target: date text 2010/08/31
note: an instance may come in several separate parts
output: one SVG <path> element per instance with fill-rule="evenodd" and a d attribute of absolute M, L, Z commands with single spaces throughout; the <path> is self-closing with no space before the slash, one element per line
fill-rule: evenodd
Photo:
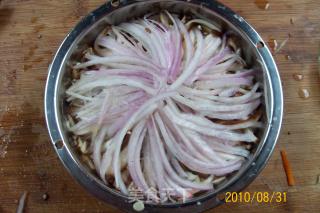
<path fill-rule="evenodd" d="M 228 203 L 255 203 L 253 202 L 262 203 L 286 203 L 287 201 L 287 192 L 255 192 L 249 193 L 251 192 L 226 192 L 225 197 L 225 202 Z"/>

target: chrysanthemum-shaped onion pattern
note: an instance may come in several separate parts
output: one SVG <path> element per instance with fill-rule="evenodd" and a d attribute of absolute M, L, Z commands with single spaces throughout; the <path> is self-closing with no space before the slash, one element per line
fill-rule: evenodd
<path fill-rule="evenodd" d="M 218 37 L 220 29 L 204 20 L 194 19 L 189 21 L 181 20 L 175 15 L 164 12 L 156 16 L 142 18 L 110 27 L 98 36 L 92 49 L 85 54 L 85 63 L 78 63 L 74 68 L 81 73 L 80 79 L 74 80 L 72 85 L 67 91 L 68 100 L 74 108 L 72 114 L 76 121 L 69 129 L 74 135 L 90 141 L 89 152 L 97 172 L 106 184 L 113 185 L 124 194 L 128 194 L 128 187 L 134 185 L 146 193 L 151 187 L 158 190 L 149 195 L 154 202 L 165 201 L 168 196 L 167 189 L 172 189 L 169 194 L 177 199 L 191 197 L 198 192 L 212 189 L 216 180 L 239 169 L 250 153 L 248 149 L 250 143 L 257 141 L 252 129 L 262 126 L 258 116 L 253 116 L 260 104 L 259 83 L 254 83 L 255 70 L 245 69 L 245 63 L 239 54 L 240 50 L 234 49 L 234 45 L 230 46 L 226 36 Z"/>

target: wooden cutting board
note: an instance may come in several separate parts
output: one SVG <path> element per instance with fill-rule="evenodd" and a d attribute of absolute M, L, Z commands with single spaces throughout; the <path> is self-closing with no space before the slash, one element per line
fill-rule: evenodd
<path fill-rule="evenodd" d="M 0 146 L 0 212 L 15 212 L 19 198 L 24 191 L 29 192 L 25 212 L 39 213 L 74 212 L 119 212 L 112 207 L 101 202 L 90 195 L 71 178 L 57 158 L 49 139 L 44 120 L 43 101 L 45 82 L 48 66 L 56 50 L 67 33 L 82 17 L 105 1 L 101 0 L 2 0 L 0 4 Z M 285 101 L 285 114 L 281 136 L 271 159 L 262 173 L 245 191 L 252 192 L 271 192 L 284 191 L 288 192 L 287 203 L 260 204 L 255 202 L 251 204 L 238 203 L 222 205 L 211 212 L 320 212 L 320 185 L 319 181 L 320 169 L 320 93 L 318 56 L 320 37 L 320 0 L 269 0 L 269 8 L 265 10 L 265 2 L 250 0 L 223 0 L 223 2 L 241 15 L 255 27 L 265 40 L 275 39 L 279 44 L 288 38 L 290 39 L 275 56 L 283 82 Z M 288 188 L 279 150 L 286 150 L 296 181 L 296 186 Z M 307 89 L 311 96 L 306 99 L 299 97 L 299 89 Z M 303 81 L 296 81 L 292 76 L 297 73 L 304 76 Z M 47 193 L 47 200 L 42 196 Z"/>

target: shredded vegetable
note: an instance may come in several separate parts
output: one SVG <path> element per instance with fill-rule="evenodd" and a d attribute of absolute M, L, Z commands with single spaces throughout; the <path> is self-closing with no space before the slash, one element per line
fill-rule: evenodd
<path fill-rule="evenodd" d="M 259 141 L 254 131 L 261 126 L 259 110 L 262 95 L 260 83 L 255 78 L 257 70 L 249 68 L 241 57 L 241 49 L 234 49 L 235 45 L 224 35 L 219 27 L 205 20 L 180 18 L 165 11 L 157 15 L 151 15 L 115 26 L 110 26 L 98 36 L 92 48 L 86 52 L 83 59 L 75 65 L 73 71 L 79 74 L 65 93 L 71 109 L 68 124 L 69 130 L 81 143 L 80 150 L 94 166 L 96 172 L 106 184 L 129 196 L 132 186 L 138 188 L 155 203 L 172 201 L 171 196 L 175 201 L 188 199 L 200 192 L 214 189 L 214 185 L 224 180 L 226 176 L 238 170 L 250 155 L 249 144 Z M 150 188 L 156 189 L 150 193 Z"/>

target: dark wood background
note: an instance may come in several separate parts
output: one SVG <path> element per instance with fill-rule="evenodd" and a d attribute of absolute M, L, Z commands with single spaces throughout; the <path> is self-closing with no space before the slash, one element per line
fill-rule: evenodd
<path fill-rule="evenodd" d="M 90 195 L 71 178 L 57 158 L 49 139 L 45 124 L 43 105 L 43 98 L 48 65 L 62 40 L 69 31 L 82 17 L 106 0 L 2 0 L 0 4 L 0 212 L 10 213 L 15 212 L 19 198 L 25 190 L 29 193 L 25 212 L 44 213 L 69 212 L 73 213 L 86 212 L 92 213 L 99 212 L 118 212 L 116 209 L 99 201 Z M 270 0 L 269 10 L 264 10 L 265 1 L 245 0 L 238 1 L 230 0 L 223 0 L 223 2 L 241 15 L 253 25 L 267 42 L 274 38 L 279 43 L 290 37 L 288 42 L 279 53 L 275 54 L 275 58 L 280 70 L 284 88 L 285 102 L 285 113 L 283 127 L 279 141 L 272 157 L 267 166 L 259 177 L 245 190 L 250 192 L 259 191 L 288 191 L 287 203 L 259 204 L 227 204 L 211 211 L 213 212 L 320 212 L 320 185 L 319 181 L 320 169 L 320 99 L 319 66 L 318 61 L 320 34 L 320 0 Z M 280 149 L 286 150 L 291 164 L 296 181 L 296 186 L 288 188 L 280 156 Z M 299 89 L 306 89 L 310 92 L 310 96 L 307 100 L 299 97 Z M 292 77 L 296 73 L 304 74 L 303 81 L 297 81 Z M 42 198 L 44 193 L 49 194 L 47 201 Z"/>

